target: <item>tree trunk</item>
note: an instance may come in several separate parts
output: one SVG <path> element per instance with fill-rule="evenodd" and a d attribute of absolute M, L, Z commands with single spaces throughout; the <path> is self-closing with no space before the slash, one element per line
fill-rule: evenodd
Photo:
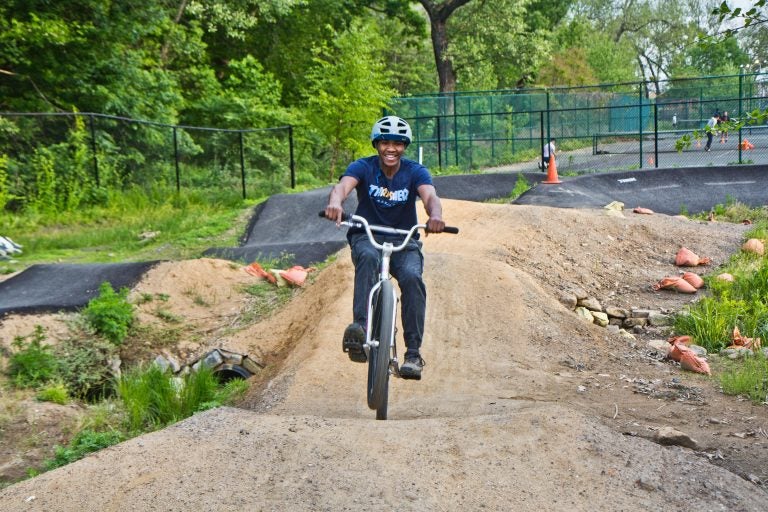
<path fill-rule="evenodd" d="M 439 4 L 430 0 L 419 0 L 429 16 L 431 29 L 431 36 L 436 67 L 438 73 L 440 92 L 453 92 L 456 88 L 456 79 L 455 72 L 452 65 L 452 61 L 446 57 L 446 53 L 449 42 L 447 31 L 447 23 L 448 19 L 457 8 L 462 6 L 472 0 L 447 0 Z"/>

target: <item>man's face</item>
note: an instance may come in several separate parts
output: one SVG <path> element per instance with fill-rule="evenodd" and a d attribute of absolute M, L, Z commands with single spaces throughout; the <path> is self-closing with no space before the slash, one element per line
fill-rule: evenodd
<path fill-rule="evenodd" d="M 394 167 L 398 165 L 406 147 L 404 142 L 385 140 L 381 140 L 377 142 L 376 148 L 381 161 L 385 167 Z"/>

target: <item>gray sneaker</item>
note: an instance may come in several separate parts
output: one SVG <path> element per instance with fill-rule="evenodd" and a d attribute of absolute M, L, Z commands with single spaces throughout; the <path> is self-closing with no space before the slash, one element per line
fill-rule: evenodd
<path fill-rule="evenodd" d="M 419 356 L 407 356 L 399 371 L 400 375 L 403 379 L 407 379 L 420 380 L 422 370 L 425 365 L 425 361 Z"/>

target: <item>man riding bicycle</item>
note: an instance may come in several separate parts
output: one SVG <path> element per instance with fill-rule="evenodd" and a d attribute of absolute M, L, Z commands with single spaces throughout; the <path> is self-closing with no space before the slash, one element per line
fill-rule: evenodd
<path fill-rule="evenodd" d="M 331 191 L 325 213 L 327 218 L 340 223 L 343 215 L 343 203 L 354 188 L 357 192 L 358 204 L 356 214 L 367 219 L 369 223 L 407 230 L 417 223 L 416 196 L 420 197 L 428 215 L 426 233 L 441 233 L 445 228 L 440 200 L 433 185 L 432 178 L 427 168 L 417 162 L 401 157 L 413 138 L 411 128 L 405 120 L 395 116 L 386 116 L 374 123 L 371 134 L 372 144 L 378 155 L 358 159 L 351 163 Z M 405 249 L 392 255 L 390 271 L 397 281 L 401 292 L 403 329 L 406 348 L 404 364 L 399 369 L 402 378 L 420 379 L 424 363 L 420 353 L 424 329 L 426 305 L 426 288 L 422 279 L 423 267 L 421 244 L 416 233 Z M 371 243 L 362 228 L 351 228 L 347 234 L 355 270 L 353 306 L 353 322 L 345 330 L 343 337 L 343 350 L 353 362 L 366 362 L 366 356 L 363 348 L 366 338 L 368 296 L 377 278 L 379 252 Z M 378 242 L 403 240 L 402 236 L 377 234 Z"/>

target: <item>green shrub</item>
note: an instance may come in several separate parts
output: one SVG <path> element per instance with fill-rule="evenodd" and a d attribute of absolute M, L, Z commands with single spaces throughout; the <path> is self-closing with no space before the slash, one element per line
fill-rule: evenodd
<path fill-rule="evenodd" d="M 105 282 L 100 285 L 99 296 L 91 300 L 83 311 L 83 315 L 96 332 L 116 344 L 121 344 L 125 338 L 134 320 L 134 306 L 127 301 L 128 289 L 124 288 L 116 293 L 109 282 Z"/>
<path fill-rule="evenodd" d="M 66 386 L 62 383 L 56 383 L 54 384 L 50 384 L 39 390 L 36 396 L 37 400 L 41 401 L 52 402 L 61 405 L 66 405 L 69 401 L 69 393 Z"/>
<path fill-rule="evenodd" d="M 9 359 L 8 373 L 16 387 L 36 387 L 52 380 L 56 377 L 59 365 L 51 346 L 42 344 L 46 338 L 43 326 L 37 325 L 31 339 L 27 340 L 28 337 L 17 336 L 12 343 L 12 347 L 17 350 L 12 353 Z"/>
<path fill-rule="evenodd" d="M 81 339 L 73 338 L 62 342 L 57 346 L 56 354 L 60 362 L 59 374 L 63 382 L 70 391 L 71 396 L 90 401 L 98 400 L 114 394 L 114 376 L 112 372 L 112 363 L 118 356 L 118 348 L 110 342 L 100 339 Z"/>
<path fill-rule="evenodd" d="M 55 458 L 51 460 L 47 460 L 44 465 L 46 470 L 54 469 L 78 460 L 88 454 L 119 443 L 126 438 L 124 434 L 118 431 L 113 431 L 97 432 L 90 430 L 83 430 L 76 435 L 66 447 L 57 446 L 55 450 Z"/>

